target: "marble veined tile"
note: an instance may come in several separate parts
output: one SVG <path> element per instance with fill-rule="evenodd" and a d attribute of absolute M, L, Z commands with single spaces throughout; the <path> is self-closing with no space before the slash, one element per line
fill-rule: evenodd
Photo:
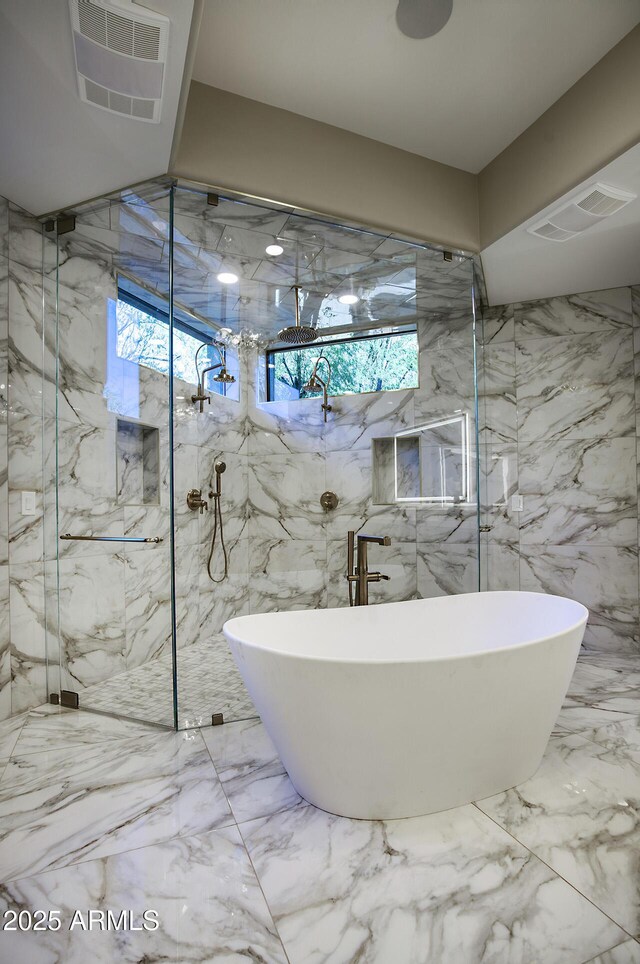
<path fill-rule="evenodd" d="M 267 574 L 271 572 L 312 570 L 325 569 L 327 562 L 327 551 L 326 540 L 298 540 L 283 538 L 255 538 L 250 541 L 249 548 L 249 566 L 251 572 L 261 572 Z"/>
<path fill-rule="evenodd" d="M 458 964 L 469 962 L 576 964 L 623 941 L 627 935 L 556 874 L 472 805 L 424 817 L 384 822 L 347 820 L 311 807 L 300 807 L 241 825 L 241 831 L 291 964 L 340 964 L 353 961 Z"/>
<path fill-rule="evenodd" d="M 599 331 L 613 331 L 630 327 L 632 323 L 630 292 L 628 287 L 603 290 L 547 299 L 528 303 L 515 304 L 516 337 L 519 342 L 529 339 L 555 335 L 582 334 Z"/>
<path fill-rule="evenodd" d="M 301 804 L 302 800 L 292 785 L 277 752 L 260 719 L 252 719 L 201 730 L 206 744 L 236 820 L 239 823 L 285 810 Z"/>
<path fill-rule="evenodd" d="M 519 490 L 524 499 L 524 510 L 520 515 L 520 539 L 525 544 L 561 544 L 635 546 L 637 537 L 636 438 L 606 438 L 574 441 L 552 440 L 542 445 L 538 442 L 519 444 Z"/>
<path fill-rule="evenodd" d="M 638 719 L 638 711 L 625 709 L 614 705 L 615 701 L 604 701 L 596 706 L 586 704 L 581 701 L 574 700 L 567 698 L 558 716 L 557 724 L 564 729 L 587 738 L 592 739 L 594 733 L 598 732 L 605 727 L 614 726 L 621 722 L 631 721 L 633 723 Z"/>
<path fill-rule="evenodd" d="M 482 337 L 484 345 L 505 342 L 513 342 L 515 336 L 514 305 L 508 304 L 496 307 L 485 307 L 482 312 Z"/>
<path fill-rule="evenodd" d="M 55 750 L 65 747 L 88 747 L 90 753 L 92 747 L 100 743 L 150 736 L 161 732 L 144 724 L 105 715 L 67 709 L 47 703 L 29 712 L 25 719 L 14 748 L 14 754 L 21 757 L 33 753 L 40 753 L 46 750 Z"/>
<path fill-rule="evenodd" d="M 633 940 L 629 940 L 590 960 L 587 964 L 640 964 L 640 942 Z"/>
<path fill-rule="evenodd" d="M 611 658 L 609 665 L 601 661 L 597 663 L 592 662 L 587 653 L 581 654 L 569 687 L 567 696 L 571 699 L 581 701 L 588 705 L 600 706 L 604 701 L 627 699 L 632 699 L 639 702 L 638 710 L 640 713 L 640 660 L 634 658 L 635 665 L 627 666 L 618 658 Z"/>
<path fill-rule="evenodd" d="M 520 586 L 522 590 L 563 595 L 583 603 L 591 611 L 584 641 L 585 649 L 606 650 L 624 653 L 637 653 L 640 648 L 638 640 L 638 563 L 637 550 L 626 547 L 598 546 L 551 546 L 521 545 L 520 560 Z"/>
<path fill-rule="evenodd" d="M 533 441 L 541 439 L 584 439 L 633 435 L 635 422 L 632 334 L 629 327 L 618 330 L 569 336 L 550 336 L 523 342 L 516 349 L 518 420 L 519 441 Z"/>
<path fill-rule="evenodd" d="M 22 714 L 11 717 L 0 722 L 0 775 L 1 775 L 9 760 L 26 719 L 26 714 Z"/>
<path fill-rule="evenodd" d="M 517 440 L 516 376 L 514 347 L 512 343 L 491 343 L 483 348 L 479 356 L 478 367 L 479 423 L 481 438 L 486 441 L 507 442 Z"/>
<path fill-rule="evenodd" d="M 443 545 L 418 543 L 417 548 L 417 593 L 419 598 L 426 598 L 479 591 L 479 563 L 477 545 L 449 544 Z"/>
<path fill-rule="evenodd" d="M 373 438 L 388 436 L 414 426 L 414 390 L 398 390 L 336 397 L 331 400 L 333 411 L 328 415 L 329 420 L 324 429 L 324 440 L 327 452 L 342 451 L 369 450 Z"/>
<path fill-rule="evenodd" d="M 319 500 L 325 488 L 325 461 L 320 455 L 307 453 L 265 456 L 249 465 L 249 488 L 250 510 L 249 537 L 273 537 L 316 541 L 323 537 L 325 515 Z"/>
<path fill-rule="evenodd" d="M 199 733 L 155 733 L 98 745 L 94 748 L 71 746 L 11 757 L 0 790 L 0 822 L 4 830 L 0 843 L 0 863 L 6 880 L 153 844 L 178 836 L 205 832 L 232 823 L 232 818 L 210 758 Z"/>
<path fill-rule="evenodd" d="M 188 964 L 259 962 L 266 964 L 288 964 L 262 892 L 237 829 L 230 827 L 210 833 L 178 839 L 4 884 L 0 890 L 0 914 L 9 908 L 59 910 L 62 925 L 58 931 L 3 933 L 6 960 L 37 962 L 63 961 L 67 964 L 100 964 L 172 961 Z M 131 910 L 139 928 L 144 910 L 156 910 L 158 925 L 157 930 L 83 931 L 79 927 L 69 928 L 75 910 L 80 909 L 86 921 L 88 908 L 114 913 L 116 919 L 123 909 Z"/>
<path fill-rule="evenodd" d="M 631 749 L 610 749 L 574 734 L 552 737 L 540 768 L 532 778 L 516 788 L 478 802 L 480 808 L 631 934 L 640 934 L 640 885 L 637 872 L 637 855 L 640 844 L 640 823 L 638 817 L 638 801 L 640 794 L 640 753 Z"/>
<path fill-rule="evenodd" d="M 590 730 L 585 730 L 580 734 L 588 739 L 614 751 L 618 749 L 629 750 L 640 753 L 640 713 L 625 719 L 595 727 Z"/>
<path fill-rule="evenodd" d="M 258 613 L 326 608 L 327 592 L 325 569 L 282 572 L 258 573 L 252 574 L 249 584 L 249 605 L 251 613 Z"/>
<path fill-rule="evenodd" d="M 415 425 L 418 426 L 435 418 L 451 416 L 464 410 L 472 413 L 475 407 L 474 394 L 474 377 L 473 348 L 459 347 L 430 351 L 420 351 L 420 386 L 414 394 L 414 411 Z"/>

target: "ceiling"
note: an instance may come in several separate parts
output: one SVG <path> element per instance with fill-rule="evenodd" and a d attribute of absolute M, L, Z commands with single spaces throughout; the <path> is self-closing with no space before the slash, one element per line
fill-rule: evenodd
<path fill-rule="evenodd" d="M 149 6 L 172 19 L 161 122 L 156 125 L 118 116 L 82 102 L 78 93 L 72 42 L 68 0 L 2 0 L 0 11 L 0 125 L 3 135 L 0 156 L 0 193 L 33 214 L 40 215 L 154 176 L 168 169 L 181 89 L 194 0 L 154 0 Z"/>
<path fill-rule="evenodd" d="M 426 40 L 409 40 L 395 27 L 395 0 L 206 0 L 196 52 L 194 78 L 203 83 L 322 121 L 465 170 L 477 173 L 531 124 L 640 21 L 640 0 L 454 0 L 452 18 L 437 36 Z"/>
<path fill-rule="evenodd" d="M 593 176 L 485 249 L 482 254 L 489 303 L 495 305 L 635 284 L 640 282 L 640 145 L 636 145 Z M 526 229 L 597 181 L 636 194 L 637 198 L 617 213 L 590 228 L 582 234 L 565 242 L 548 241 L 529 234 Z"/>
<path fill-rule="evenodd" d="M 220 198 L 217 206 L 208 205 L 206 194 L 180 189 L 175 194 L 174 239 L 174 294 L 176 304 L 217 332 L 227 328 L 232 335 L 249 332 L 269 343 L 278 342 L 278 331 L 296 320 L 294 285 L 300 285 L 301 323 L 322 329 L 322 336 L 414 324 L 419 320 L 447 315 L 466 325 L 471 309 L 472 262 L 458 255 L 445 262 L 442 250 L 395 240 L 390 237 L 314 219 L 285 207 L 268 207 L 230 198 Z M 166 191 L 154 189 L 148 194 L 127 193 L 123 199 L 78 212 L 75 231 L 64 237 L 65 258 L 90 256 L 110 263 L 112 269 L 166 298 L 169 284 L 169 203 Z M 216 277 L 223 271 L 235 273 L 238 282 L 224 285 Z M 279 256 L 267 256 L 265 248 L 276 241 L 284 249 Z M 358 303 L 349 307 L 338 300 L 343 294 L 357 294 Z"/>

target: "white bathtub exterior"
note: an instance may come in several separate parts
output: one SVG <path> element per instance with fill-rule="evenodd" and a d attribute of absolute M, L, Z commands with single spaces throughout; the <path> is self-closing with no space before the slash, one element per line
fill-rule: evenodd
<path fill-rule="evenodd" d="M 360 608 L 289 612 L 244 616 L 228 621 L 223 628 L 240 672 L 298 793 L 315 806 L 343 816 L 372 819 L 407 817 L 447 809 L 489 796 L 527 780 L 538 768 L 573 673 L 589 613 L 580 603 L 557 596 L 519 592 L 489 592 L 385 604 Z"/>

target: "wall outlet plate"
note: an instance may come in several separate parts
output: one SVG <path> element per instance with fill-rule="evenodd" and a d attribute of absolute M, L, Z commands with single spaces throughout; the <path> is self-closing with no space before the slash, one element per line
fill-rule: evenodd
<path fill-rule="evenodd" d="M 523 511 L 523 497 L 520 495 L 513 495 L 511 498 L 511 510 L 514 512 L 519 512 Z"/>
<path fill-rule="evenodd" d="M 31 516 L 36 514 L 36 491 L 22 491 L 21 497 L 22 499 L 22 505 L 21 509 L 22 515 Z"/>

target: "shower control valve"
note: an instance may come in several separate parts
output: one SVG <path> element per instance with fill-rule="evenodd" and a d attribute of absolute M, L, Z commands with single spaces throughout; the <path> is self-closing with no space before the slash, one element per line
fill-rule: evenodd
<path fill-rule="evenodd" d="M 188 507 L 193 511 L 199 510 L 202 515 L 204 511 L 208 509 L 208 502 L 202 498 L 202 490 L 200 489 L 194 488 L 188 491 L 186 499 Z"/>

